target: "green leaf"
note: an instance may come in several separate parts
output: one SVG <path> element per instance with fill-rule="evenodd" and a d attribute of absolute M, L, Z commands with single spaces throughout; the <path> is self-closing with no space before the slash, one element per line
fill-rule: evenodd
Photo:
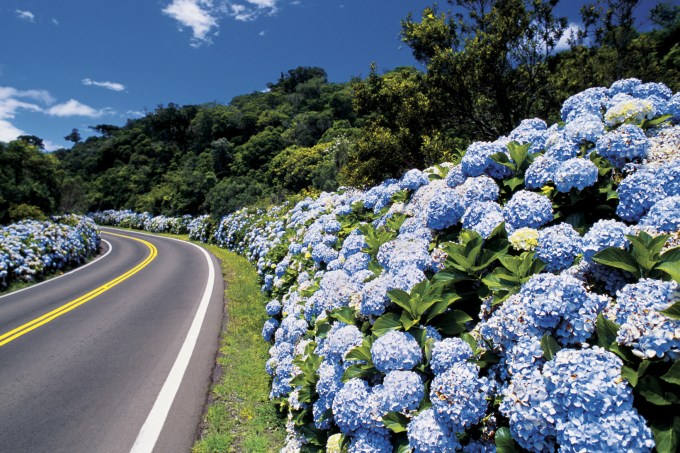
<path fill-rule="evenodd" d="M 638 377 L 638 372 L 636 371 L 632 368 L 625 365 L 624 365 L 621 370 L 621 376 L 629 382 L 632 387 L 636 387 L 637 386 L 639 375 Z"/>
<path fill-rule="evenodd" d="M 672 319 L 680 319 L 680 301 L 678 301 L 673 304 L 667 308 L 659 312 L 660 313 Z"/>
<path fill-rule="evenodd" d="M 363 345 L 354 348 L 348 352 L 345 358 L 345 361 L 349 361 L 353 360 L 364 361 L 368 363 L 372 363 L 372 356 L 370 351 L 370 347 L 367 347 Z"/>
<path fill-rule="evenodd" d="M 628 251 L 612 247 L 610 247 L 597 253 L 593 257 L 593 261 L 611 267 L 613 267 L 624 270 L 638 276 L 640 275 L 640 270 L 637 262 L 633 256 Z"/>
<path fill-rule="evenodd" d="M 680 247 L 677 247 L 667 251 L 661 255 L 660 263 L 655 268 L 667 273 L 671 278 L 677 282 L 680 282 Z"/>
<path fill-rule="evenodd" d="M 680 361 L 675 361 L 668 372 L 661 376 L 661 379 L 671 384 L 680 385 Z"/>
<path fill-rule="evenodd" d="M 476 354 L 478 347 L 477 342 L 473 336 L 471 334 L 467 333 L 461 333 L 460 338 L 466 342 L 470 347 L 475 354 Z"/>
<path fill-rule="evenodd" d="M 384 425 L 394 433 L 398 433 L 405 432 L 409 421 L 406 416 L 398 412 L 388 412 L 382 419 Z"/>
<path fill-rule="evenodd" d="M 674 416 L 671 424 L 656 424 L 651 427 L 656 445 L 656 449 L 658 453 L 675 453 L 680 445 L 680 417 Z"/>
<path fill-rule="evenodd" d="M 515 453 L 519 451 L 508 427 L 502 427 L 497 429 L 494 437 L 497 453 Z"/>
<path fill-rule="evenodd" d="M 354 310 L 348 307 L 344 307 L 333 311 L 330 314 L 330 316 L 335 319 L 349 325 L 353 325 L 356 318 Z"/>
<path fill-rule="evenodd" d="M 400 329 L 402 326 L 400 319 L 400 315 L 396 313 L 392 312 L 391 313 L 387 313 L 378 318 L 373 325 L 372 331 L 377 337 L 381 336 L 390 331 Z"/>
<path fill-rule="evenodd" d="M 561 350 L 561 348 L 555 339 L 550 334 L 546 333 L 543 337 L 540 342 L 543 353 L 543 357 L 548 361 L 552 360 L 555 355 Z"/>
<path fill-rule="evenodd" d="M 465 331 L 465 325 L 467 322 L 472 321 L 472 318 L 465 312 L 458 310 L 452 310 L 435 318 L 432 322 L 434 326 L 439 328 L 440 332 L 446 335 L 458 335 Z"/>
<path fill-rule="evenodd" d="M 362 365 L 350 365 L 344 373 L 342 377 L 342 381 L 346 382 L 354 378 L 362 378 L 367 377 L 373 375 L 379 371 L 373 367 Z"/>
<path fill-rule="evenodd" d="M 603 347 L 601 348 L 609 349 L 612 344 L 615 343 L 618 331 L 620 326 L 613 322 L 607 319 L 601 314 L 599 314 L 596 321 L 596 329 L 598 336 L 598 346 Z"/>
<path fill-rule="evenodd" d="M 651 375 L 647 375 L 639 379 L 636 389 L 648 402 L 657 406 L 667 406 L 673 404 L 673 396 L 664 392 L 657 378 Z"/>
<path fill-rule="evenodd" d="M 392 289 L 387 292 L 387 296 L 388 296 L 390 300 L 400 307 L 410 312 L 410 302 L 411 296 L 405 291 L 398 289 Z"/>

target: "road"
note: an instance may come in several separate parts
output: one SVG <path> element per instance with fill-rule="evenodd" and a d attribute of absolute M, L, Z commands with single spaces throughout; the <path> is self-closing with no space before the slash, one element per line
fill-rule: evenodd
<path fill-rule="evenodd" d="M 102 256 L 88 265 L 69 274 L 19 292 L 0 297 L 0 452 L 107 452 L 144 452 L 190 452 L 205 403 L 216 354 L 223 313 L 223 283 L 217 260 L 202 249 L 191 244 L 166 238 L 104 228 Z"/>

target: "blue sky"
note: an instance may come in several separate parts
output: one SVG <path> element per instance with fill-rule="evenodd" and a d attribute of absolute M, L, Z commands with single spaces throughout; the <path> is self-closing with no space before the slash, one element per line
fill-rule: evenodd
<path fill-rule="evenodd" d="M 374 60 L 381 71 L 415 63 L 408 48 L 399 41 L 400 22 L 410 11 L 419 18 L 419 12 L 433 1 L 417 0 L 97 0 L 3 0 L 0 11 L 0 141 L 9 141 L 21 134 L 33 134 L 45 139 L 48 150 L 71 145 L 62 138 L 77 127 L 85 137 L 90 133 L 88 126 L 103 124 L 123 125 L 128 118 L 136 118 L 160 104 L 197 104 L 215 101 L 227 104 L 234 96 L 264 89 L 268 82 L 275 82 L 281 73 L 298 66 L 320 66 L 326 70 L 331 81 L 346 81 L 355 76 L 365 76 Z M 576 22 L 578 8 L 583 0 L 563 0 L 557 10 Z M 642 18 L 656 2 L 643 0 L 638 12 Z"/>

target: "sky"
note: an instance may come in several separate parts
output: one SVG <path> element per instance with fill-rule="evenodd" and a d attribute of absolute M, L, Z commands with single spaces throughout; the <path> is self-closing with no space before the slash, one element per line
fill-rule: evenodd
<path fill-rule="evenodd" d="M 49 150 L 72 146 L 63 138 L 76 127 L 84 138 L 94 133 L 88 127 L 100 124 L 124 125 L 128 118 L 137 118 L 161 105 L 176 104 L 228 103 L 234 96 L 265 90 L 268 82 L 276 82 L 281 74 L 300 65 L 324 67 L 331 82 L 345 82 L 356 76 L 365 77 L 374 61 L 381 72 L 405 65 L 418 66 L 408 48 L 399 40 L 400 22 L 410 12 L 419 18 L 419 12 L 434 2 L 427 0 L 39 0 L 1 0 L 0 5 L 0 141 L 9 141 L 23 134 L 41 136 Z M 572 25 L 578 24 L 578 9 L 584 0 L 561 0 L 556 13 L 568 17 Z M 643 22 L 656 1 L 642 0 L 637 14 Z"/>

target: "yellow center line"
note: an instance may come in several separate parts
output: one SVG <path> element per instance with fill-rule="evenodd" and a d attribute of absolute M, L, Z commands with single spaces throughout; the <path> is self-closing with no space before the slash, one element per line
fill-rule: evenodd
<path fill-rule="evenodd" d="M 53 320 L 84 304 L 136 274 L 153 261 L 156 257 L 158 252 L 155 246 L 149 242 L 139 238 L 113 233 L 103 232 L 107 234 L 133 240 L 142 243 L 148 247 L 150 252 L 148 256 L 140 263 L 128 271 L 112 280 L 80 297 L 67 303 L 4 334 L 0 335 L 0 347 Z"/>

